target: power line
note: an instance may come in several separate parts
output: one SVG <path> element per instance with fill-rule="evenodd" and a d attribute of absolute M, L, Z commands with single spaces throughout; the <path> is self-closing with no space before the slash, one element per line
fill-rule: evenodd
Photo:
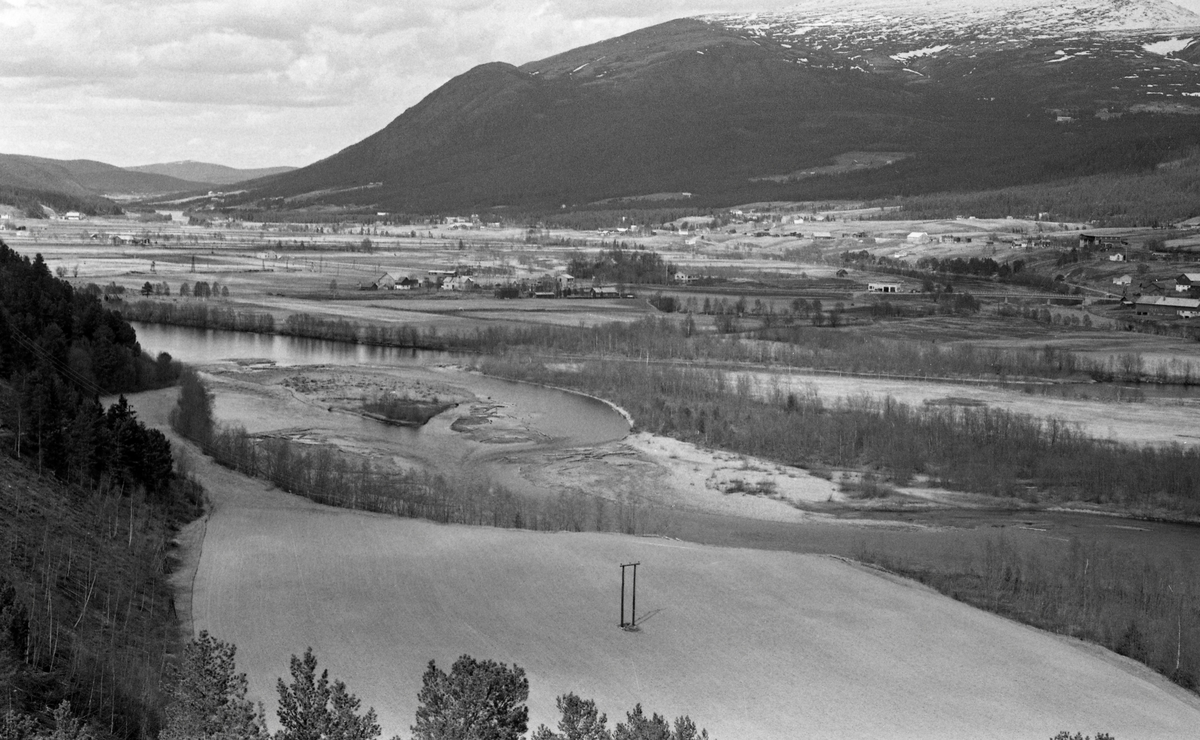
<path fill-rule="evenodd" d="M 18 329 L 10 324 L 10 328 L 18 342 L 29 351 L 52 366 L 60 374 L 94 396 L 102 395 L 105 391 L 101 387 L 52 355 L 49 351 L 39 345 Z"/>

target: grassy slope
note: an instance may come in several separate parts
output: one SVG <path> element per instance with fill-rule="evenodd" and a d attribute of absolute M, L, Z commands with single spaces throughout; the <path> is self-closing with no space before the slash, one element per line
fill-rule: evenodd
<path fill-rule="evenodd" d="M 669 541 L 598 534 L 547 534 L 440 525 L 323 507 L 273 490 L 201 459 L 195 467 L 215 498 L 194 590 L 195 626 L 239 645 L 239 668 L 249 673 L 252 693 L 271 704 L 275 677 L 285 674 L 288 656 L 311 645 L 326 667 L 379 712 L 386 733 L 404 731 L 412 721 L 421 671 L 429 658 L 446 665 L 462 653 L 520 664 L 530 673 L 532 721 L 554 723 L 553 696 L 570 690 L 595 699 L 610 716 L 619 716 L 636 702 L 669 715 L 687 713 L 719 737 L 862 737 L 1039 737 L 1069 726 L 1104 727 L 1120 736 L 1169 737 L 1188 732 L 1200 717 L 1198 701 L 1125 660 L 988 615 L 912 585 L 891 580 L 826 558 L 698 546 Z M 620 561 L 641 560 L 638 608 L 642 631 L 632 635 L 616 629 Z M 167 404 L 140 404 L 141 416 L 157 424 Z"/>

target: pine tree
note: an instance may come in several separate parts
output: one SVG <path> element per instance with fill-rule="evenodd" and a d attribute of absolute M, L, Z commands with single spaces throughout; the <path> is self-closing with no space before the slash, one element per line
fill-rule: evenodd
<path fill-rule="evenodd" d="M 207 631 L 203 631 L 185 647 L 179 665 L 172 670 L 168 693 L 172 700 L 166 711 L 166 722 L 158 740 L 268 740 L 264 722 L 259 710 L 246 698 L 247 680 L 245 673 L 237 673 L 235 667 L 236 647 L 212 637 Z"/>
<path fill-rule="evenodd" d="M 279 699 L 277 714 L 281 727 L 274 740 L 373 740 L 379 737 L 381 731 L 373 708 L 369 708 L 364 715 L 359 716 L 360 700 L 348 692 L 344 683 L 340 681 L 329 682 L 328 670 L 316 675 L 317 660 L 309 647 L 302 658 L 292 655 L 290 671 L 293 681 L 289 686 L 281 678 L 276 682 Z"/>
<path fill-rule="evenodd" d="M 423 678 L 423 686 L 418 695 L 420 705 L 416 714 L 416 723 L 411 729 L 415 740 L 517 740 L 527 731 L 528 717 L 527 701 L 529 686 L 523 669 L 515 665 L 510 669 L 507 665 L 489 660 L 477 661 L 464 654 L 453 665 L 450 674 L 443 673 L 432 660 Z"/>
<path fill-rule="evenodd" d="M 558 725 L 558 733 L 553 732 L 543 725 L 539 727 L 533 736 L 533 740 L 611 740 L 612 737 L 606 726 L 607 716 L 598 712 L 594 701 L 583 699 L 573 693 L 557 697 L 556 703 L 561 716 Z"/>

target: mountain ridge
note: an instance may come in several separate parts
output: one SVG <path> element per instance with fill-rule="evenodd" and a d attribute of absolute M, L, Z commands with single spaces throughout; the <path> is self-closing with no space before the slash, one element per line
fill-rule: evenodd
<path fill-rule="evenodd" d="M 0 186 L 60 193 L 81 198 L 115 195 L 143 195 L 185 191 L 207 188 L 210 184 L 187 181 L 159 174 L 135 172 L 94 160 L 58 160 L 27 155 L 0 154 Z"/>
<path fill-rule="evenodd" d="M 1163 0 L 1022 0 L 1015 5 L 934 1 L 915 6 L 835 0 L 772 13 L 711 15 L 678 19 L 521 65 L 483 64 L 449 81 L 368 138 L 306 168 L 244 184 L 248 192 L 234 200 L 250 208 L 314 203 L 405 212 L 505 206 L 556 208 L 651 192 L 691 192 L 710 205 L 760 200 L 871 197 L 955 188 L 986 188 L 1149 166 L 1200 142 L 1200 131 L 1188 114 L 1200 114 L 1200 67 L 1190 61 L 1197 39 L 1179 36 L 1194 25 L 1200 38 L 1200 17 Z M 830 166 L 854 151 L 904 154 L 873 168 L 792 179 L 779 175 Z"/>
<path fill-rule="evenodd" d="M 195 183 L 225 185 L 287 172 L 297 168 L 286 166 L 242 169 L 219 164 L 189 160 L 181 160 L 172 162 L 158 163 L 121 168 L 128 171 L 169 176 L 177 179 Z"/>

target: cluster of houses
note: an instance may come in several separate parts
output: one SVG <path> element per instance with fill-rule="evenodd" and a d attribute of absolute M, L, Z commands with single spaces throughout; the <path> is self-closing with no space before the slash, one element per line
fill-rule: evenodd
<path fill-rule="evenodd" d="M 148 236 L 143 236 L 128 234 L 122 234 L 118 235 L 112 235 L 110 238 L 112 245 L 117 246 L 129 245 L 134 246 L 151 246 L 153 240 Z"/>
<path fill-rule="evenodd" d="M 577 284 L 575 277 L 565 273 L 548 274 L 532 278 L 515 279 L 509 276 L 481 277 L 463 274 L 455 270 L 431 270 L 422 275 L 408 275 L 383 273 L 369 283 L 359 283 L 359 290 L 434 290 L 456 292 L 467 292 L 483 290 L 508 291 L 511 297 L 554 298 L 564 297 L 619 298 L 632 297 L 613 286 L 589 285 L 585 287 Z"/>
<path fill-rule="evenodd" d="M 1176 316 L 1182 318 L 1193 318 L 1200 317 L 1200 298 L 1191 297 L 1194 288 L 1200 287 L 1200 273 L 1183 273 L 1174 279 L 1173 290 L 1168 291 L 1167 287 L 1158 282 L 1150 283 L 1150 288 L 1164 293 L 1159 295 L 1141 294 L 1132 300 L 1135 316 Z M 1127 275 L 1114 279 L 1114 283 L 1129 277 L 1128 282 L 1118 284 L 1128 285 L 1133 279 Z"/>
<path fill-rule="evenodd" d="M 370 282 L 358 284 L 359 290 L 436 290 L 458 292 L 510 289 L 517 295 L 526 295 L 539 298 L 548 298 L 575 295 L 585 295 L 593 297 L 621 297 L 616 287 L 592 286 L 583 289 L 578 286 L 574 277 L 566 273 L 548 274 L 531 278 L 515 279 L 509 276 L 479 277 L 463 273 L 457 270 L 430 270 L 420 275 L 383 273 Z"/>

